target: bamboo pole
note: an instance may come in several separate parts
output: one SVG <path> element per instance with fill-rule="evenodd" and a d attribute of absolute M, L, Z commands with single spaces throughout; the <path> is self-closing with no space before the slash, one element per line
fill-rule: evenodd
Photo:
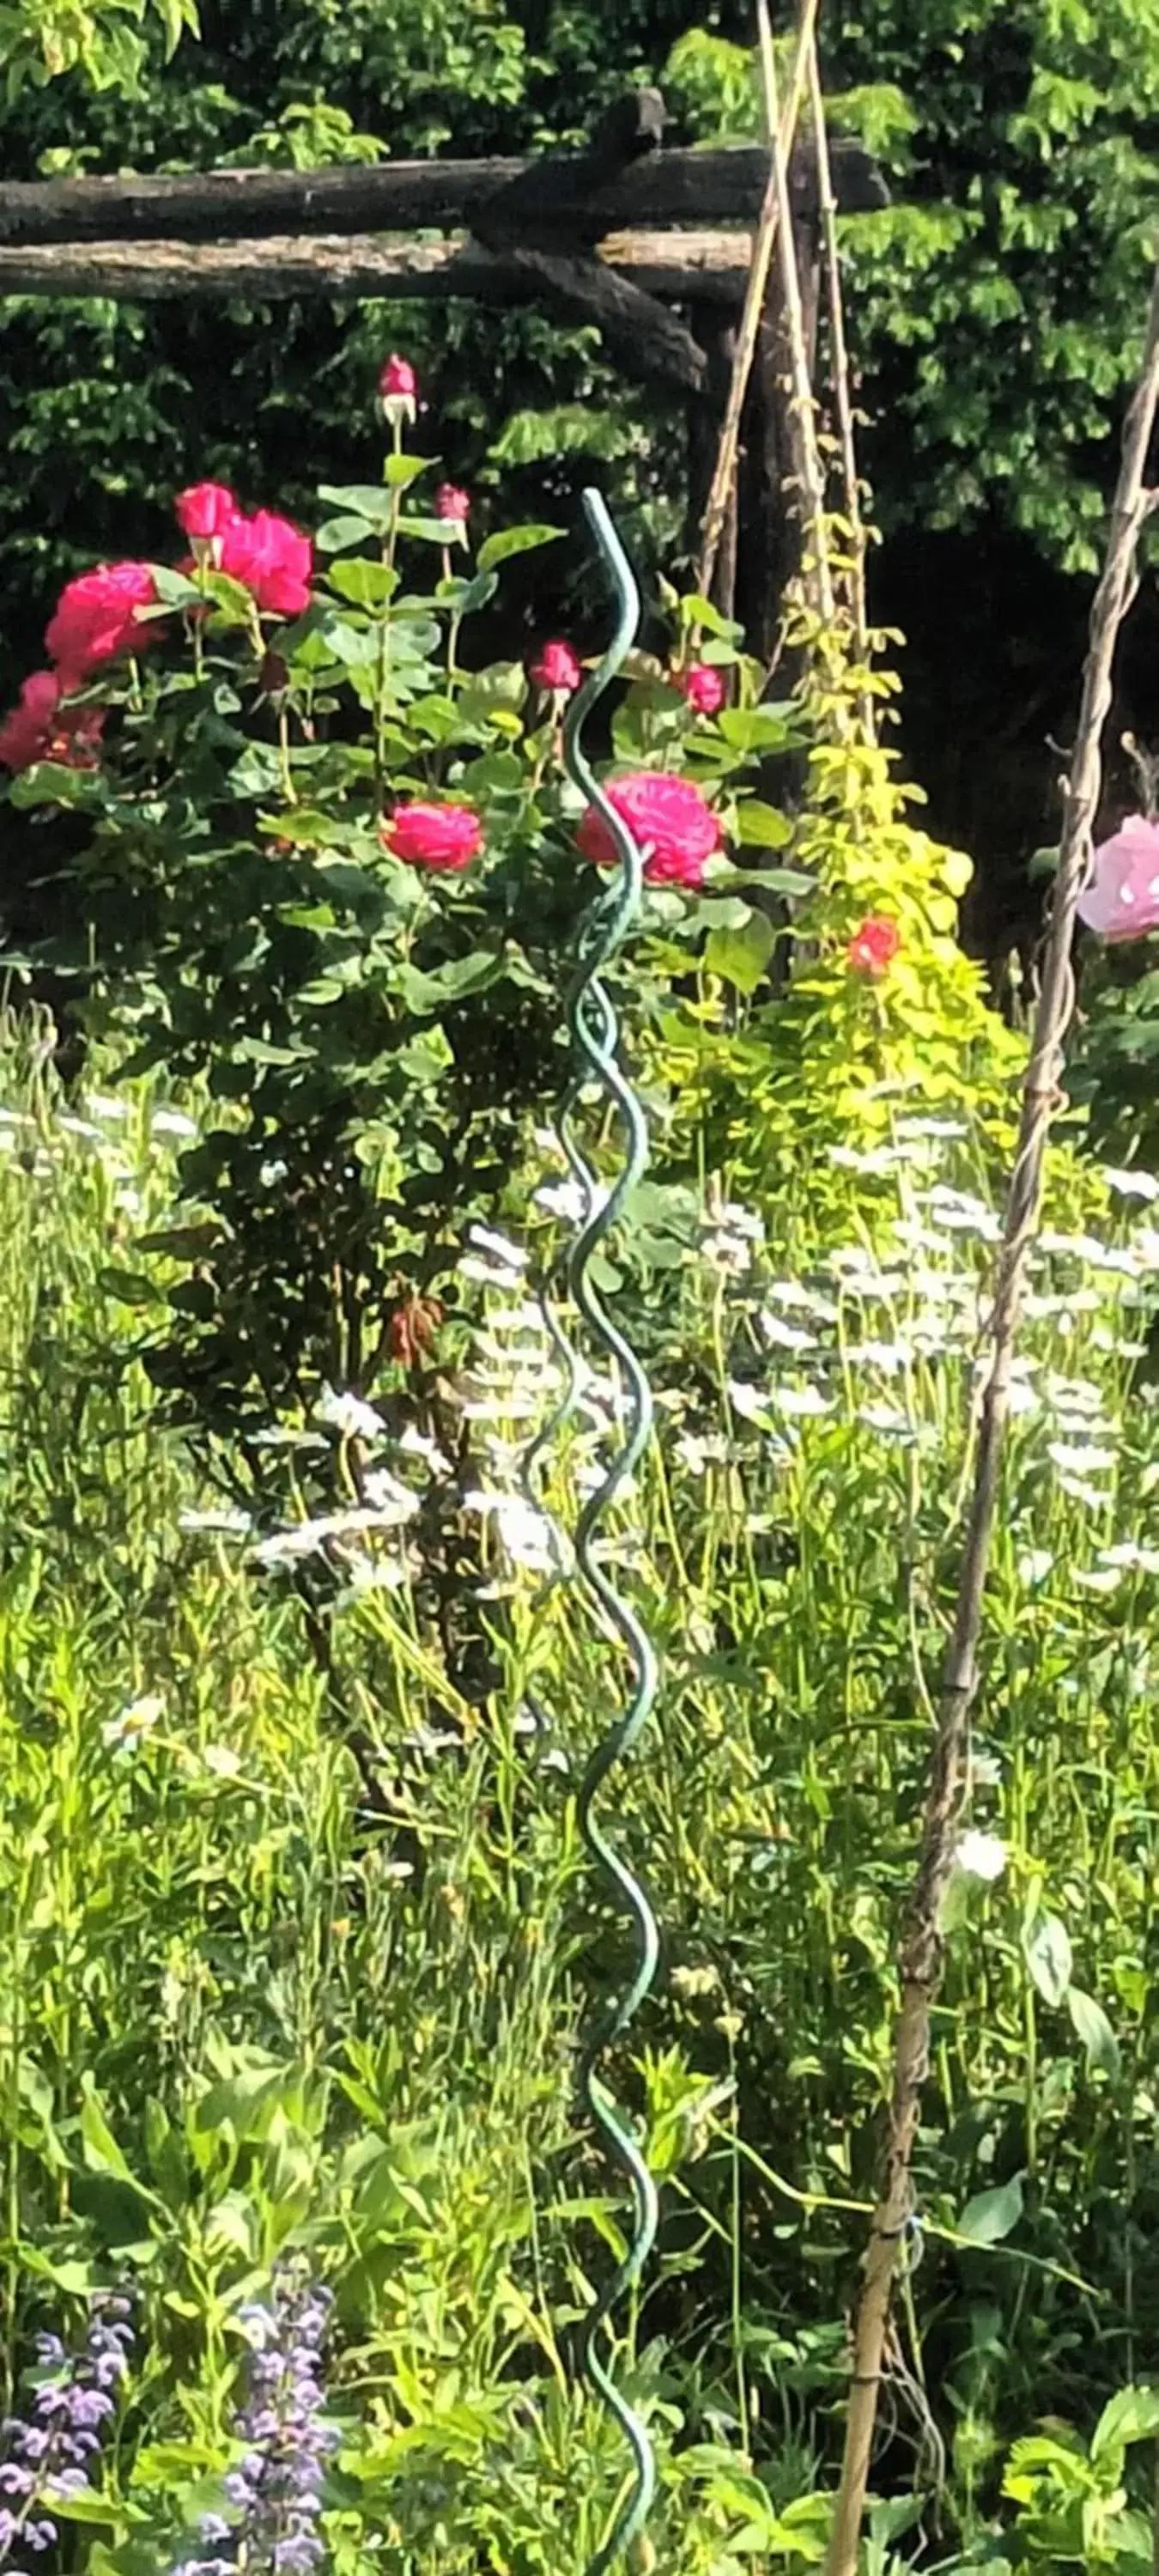
<path fill-rule="evenodd" d="M 1147 490 L 1143 477 L 1159 396 L 1159 268 L 1153 282 L 1141 374 L 1128 412 L 1102 576 L 1093 603 L 1077 736 L 1066 788 L 1060 855 L 1043 955 L 1041 987 L 1023 1095 L 1017 1151 L 1009 1188 L 989 1332 L 990 1350 L 954 1623 L 940 1699 L 918 1865 L 899 1946 L 900 2008 L 896 2031 L 883 2190 L 874 2216 L 857 2315 L 845 2453 L 825 2576 L 855 2576 L 893 2282 L 911 2213 L 911 2162 L 929 2056 L 931 2010 L 942 1973 L 941 1909 L 951 1871 L 968 1764 L 970 1714 L 978 1684 L 977 1657 L 1027 1253 L 1037 1226 L 1049 1127 L 1058 1103 L 1065 1037 L 1075 998 L 1071 951 L 1078 899 L 1091 864 L 1093 822 L 1100 790 L 1102 734 L 1110 702 L 1115 641 L 1133 591 L 1135 549 L 1144 520 L 1159 496 Z"/>
<path fill-rule="evenodd" d="M 815 32 L 819 0 L 802 0 L 792 75 L 778 127 L 753 246 L 753 256 L 712 483 L 702 525 L 702 544 L 697 580 L 700 594 L 709 595 L 736 472 L 743 406 L 753 366 L 781 216 L 783 174 L 790 161 L 806 85 L 809 47 Z"/>
<path fill-rule="evenodd" d="M 826 625 L 832 620 L 834 606 L 825 515 L 825 486 L 819 451 L 813 389 L 800 280 L 791 216 L 786 161 L 779 146 L 780 116 L 775 55 L 768 0 L 756 0 L 766 120 L 777 193 L 776 255 L 790 383 L 789 423 L 800 519 L 813 551 L 805 557 L 806 586 L 813 591 L 818 614 Z M 802 10 L 799 39 L 806 83 L 810 65 L 815 59 L 815 26 Z"/>
<path fill-rule="evenodd" d="M 829 344 L 845 506 L 851 552 L 850 603 L 857 659 L 865 667 L 869 657 L 866 581 L 867 533 L 862 515 L 851 382 L 837 226 L 837 212 L 817 45 L 814 35 L 809 54 L 810 101 L 813 124 L 824 263 Z M 862 702 L 862 717 L 868 740 L 875 738 L 873 697 L 867 693 Z"/>

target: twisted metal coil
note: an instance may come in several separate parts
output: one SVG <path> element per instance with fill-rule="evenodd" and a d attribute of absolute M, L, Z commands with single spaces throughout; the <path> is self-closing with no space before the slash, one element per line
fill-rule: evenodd
<path fill-rule="evenodd" d="M 578 967 L 567 998 L 567 1017 L 575 1052 L 575 1072 L 560 1124 L 569 1163 L 583 1195 L 585 1214 L 570 1253 L 567 1274 L 570 1295 L 592 1339 L 620 1373 L 627 1399 L 626 1437 L 599 1487 L 584 1505 L 575 1530 L 576 1564 L 610 1634 L 626 1648 L 632 1678 L 626 1706 L 610 1725 L 588 1764 L 579 1792 L 578 1821 L 586 1849 L 635 1929 L 636 1973 L 586 2037 L 580 2064 L 581 2089 L 592 2121 L 631 2189 L 634 2225 L 628 2251 L 586 2316 L 580 2353 L 586 2375 L 620 2429 L 631 2454 L 630 2481 L 605 2539 L 589 2562 L 587 2576 L 601 2576 L 640 2539 L 654 2498 L 657 2466 L 647 2426 L 614 2381 L 604 2333 L 617 2306 L 637 2285 L 654 2242 L 658 2212 L 656 2189 L 633 2125 L 597 2073 L 602 2052 L 626 2032 L 655 1979 L 659 1931 L 645 1892 L 609 1838 L 596 1811 L 600 1792 L 639 1739 L 651 1715 L 658 1679 L 656 1656 L 642 1624 L 612 1582 L 595 1544 L 600 1523 L 640 1461 L 652 1431 L 653 1407 L 646 1374 L 627 1340 L 606 1313 L 590 1272 L 594 1254 L 620 1219 L 648 1161 L 648 1135 L 643 1111 L 617 1059 L 618 1020 L 601 976 L 638 914 L 643 880 L 643 854 L 592 772 L 582 745 L 585 721 L 621 668 L 638 630 L 640 606 L 633 575 L 601 495 L 589 489 L 584 507 L 618 604 L 615 634 L 601 662 L 572 703 L 565 728 L 564 756 L 568 775 L 605 822 L 619 860 L 618 877 L 597 897 L 581 934 Z M 573 1117 L 593 1081 L 619 1114 L 625 1137 L 625 1157 L 611 1189 L 604 1196 L 575 1138 Z M 556 1318 L 555 1337 L 566 1371 L 565 1394 L 555 1427 L 574 1407 L 578 1390 L 577 1362 Z"/>

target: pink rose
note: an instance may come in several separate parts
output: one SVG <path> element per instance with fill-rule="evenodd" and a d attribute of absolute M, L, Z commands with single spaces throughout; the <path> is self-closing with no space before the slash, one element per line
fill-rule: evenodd
<path fill-rule="evenodd" d="M 312 542 L 283 518 L 261 510 L 252 517 L 237 516 L 221 534 L 221 570 L 251 591 L 259 611 L 282 617 L 293 617 L 309 606 L 313 562 Z"/>
<path fill-rule="evenodd" d="M 697 714 L 710 717 L 718 713 L 725 703 L 726 685 L 722 672 L 714 666 L 696 662 L 675 675 L 676 682 L 690 709 Z"/>
<path fill-rule="evenodd" d="M 1095 849 L 1092 879 L 1078 898 L 1078 914 L 1085 924 L 1109 942 L 1136 937 L 1159 925 L 1159 822 L 1136 815 L 1126 818 L 1115 834 Z"/>
<path fill-rule="evenodd" d="M 464 871 L 483 848 L 483 830 L 479 816 L 471 807 L 414 800 L 401 804 L 381 826 L 383 845 L 404 862 L 439 872 L 454 873 Z"/>
<path fill-rule="evenodd" d="M 884 975 L 900 948 L 900 933 L 895 922 L 887 916 L 868 916 L 848 942 L 846 956 L 851 970 L 874 981 Z"/>
<path fill-rule="evenodd" d="M 205 543 L 221 538 L 241 515 L 235 496 L 226 488 L 210 481 L 189 488 L 178 495 L 174 507 L 179 526 L 191 541 Z"/>
<path fill-rule="evenodd" d="M 435 496 L 435 514 L 441 521 L 465 524 L 470 515 L 472 505 L 471 496 L 467 491 L 448 482 L 443 482 L 437 489 Z"/>
<path fill-rule="evenodd" d="M 91 671 L 130 648 L 141 648 L 149 638 L 151 629 L 139 625 L 138 610 L 155 603 L 156 595 L 152 571 L 145 563 L 123 562 L 98 568 L 66 585 L 46 633 L 46 648 L 51 659 L 60 664 L 63 689 L 82 681 Z"/>
<path fill-rule="evenodd" d="M 0 724 L 0 763 L 16 774 L 41 759 L 51 759 L 76 768 L 91 764 L 107 710 L 97 707 L 60 708 L 63 691 L 59 675 L 46 671 L 33 674 L 22 686 L 19 705 Z"/>
<path fill-rule="evenodd" d="M 605 783 L 605 794 L 633 835 L 644 857 L 644 880 L 651 884 L 675 884 L 695 891 L 703 885 L 705 863 L 721 845 L 719 820 L 694 782 L 667 774 L 649 771 L 629 774 Z M 609 828 L 597 807 L 589 806 L 581 821 L 576 841 L 583 856 L 604 866 L 618 863 L 619 856 Z"/>
<path fill-rule="evenodd" d="M 583 674 L 581 663 L 570 644 L 562 639 L 552 639 L 544 643 L 528 667 L 528 675 L 533 685 L 548 691 L 571 694 L 581 685 Z"/>
<path fill-rule="evenodd" d="M 408 399 L 413 402 L 417 394 L 417 378 L 414 368 L 409 361 L 393 353 L 384 364 L 379 376 L 379 394 L 384 401 L 396 398 Z"/>

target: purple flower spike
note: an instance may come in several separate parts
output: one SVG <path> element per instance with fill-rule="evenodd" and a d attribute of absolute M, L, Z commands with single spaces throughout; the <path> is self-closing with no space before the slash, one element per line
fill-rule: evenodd
<path fill-rule="evenodd" d="M 235 2576 L 243 2558 L 247 2576 L 313 2576 L 326 2552 L 320 2528 L 325 2464 L 341 2437 L 323 2418 L 322 2347 L 332 2305 L 328 2294 L 298 2281 L 288 2270 L 276 2276 L 270 2303 L 249 2302 L 237 2314 L 250 2348 L 245 2399 L 232 2425 L 235 2439 L 246 2446 L 242 2458 L 224 2480 L 224 2494 L 238 2516 L 234 2524 L 212 2515 L 203 2518 L 199 2534 L 207 2555 L 187 2560 L 177 2576 Z M 228 2541 L 234 2554 L 228 2558 L 207 2554 Z"/>
<path fill-rule="evenodd" d="M 0 2508 L 0 2564 L 6 2576 L 24 2576 L 10 2561 L 8 2552 L 17 2543 L 38 2558 L 57 2544 L 58 2529 L 43 2507 L 88 2490 L 87 2464 L 100 2447 L 100 2430 L 115 2409 L 110 2390 L 125 2376 L 133 2340 L 127 2301 L 101 2299 L 94 2304 L 83 2350 L 69 2359 L 59 2336 L 42 2331 L 33 2342 L 40 2378 L 31 2395 L 25 2416 L 13 2416 L 0 2425 L 0 2493 L 12 2501 Z"/>

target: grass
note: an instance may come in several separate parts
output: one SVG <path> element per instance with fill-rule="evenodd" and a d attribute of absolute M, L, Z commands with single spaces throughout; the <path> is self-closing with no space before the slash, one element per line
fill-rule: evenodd
<path fill-rule="evenodd" d="M 575 2107 L 576 2032 L 624 1971 L 624 1937 L 590 1882 L 575 1833 L 575 1783 L 622 1681 L 616 1654 L 565 1584 L 546 1599 L 518 1519 L 466 1504 L 427 1452 L 388 1441 L 381 1457 L 421 1507 L 408 1523 L 347 1546 L 323 1672 L 290 1561 L 262 1564 L 151 1395 L 137 1239 L 173 1217 L 180 1118 L 149 1084 L 63 1096 L 36 1025 L 7 1029 L 0 1086 L 2 1568 L 0 1572 L 0 2008 L 4 2359 L 11 2400 L 36 2326 L 71 2318 L 96 2284 L 132 2280 L 140 2335 L 131 2402 L 98 2495 L 70 2525 L 64 2562 L 129 2576 L 176 2566 L 228 2467 L 246 2299 L 297 2248 L 337 2294 L 330 2405 L 344 2435 L 326 2521 L 335 2566 L 403 2576 L 580 2576 L 616 2496 L 623 2454 L 574 2378 L 575 2327 L 620 2238 L 621 2206 Z M 613 2078 L 641 2114 L 665 2189 L 660 2253 L 619 2355 L 662 2445 L 657 2563 L 677 2576 L 803 2568 L 819 2558 L 840 2418 L 846 2316 L 870 2197 L 894 1998 L 892 1939 L 909 1872 L 958 1535 L 990 1217 L 963 1187 L 957 1141 L 904 1128 L 889 1156 L 843 1173 L 845 1226 L 817 1232 L 786 1280 L 765 1244 L 719 1220 L 682 1270 L 653 1363 L 662 1434 L 607 1544 L 664 1657 L 660 1724 L 614 1800 L 617 1832 L 652 1887 L 664 1927 L 663 1977 Z M 970 1830 L 1003 1844 L 1000 1875 L 959 1874 L 919 2164 L 924 2232 L 912 2250 L 875 2481 L 883 2500 L 867 2566 L 973 2568 L 1015 2522 L 1032 2566 L 1047 2565 L 1024 2501 L 1000 2493 L 1009 2442 L 1049 2415 L 1088 2438 L 1105 2398 L 1156 2371 L 1153 1957 L 1159 1786 L 1151 1714 L 1159 1439 L 1147 1363 L 1155 1265 L 1146 1206 L 1119 1196 L 1106 1230 L 1129 1255 L 1065 1244 L 1040 1256 L 990 1611 Z M 546 1374 L 537 1328 L 501 1259 L 484 1282 L 469 1393 L 472 1492 L 507 1494 Z M 618 1414 L 617 1388 L 591 1387 L 548 1495 L 566 1525 Z M 459 1532 L 449 1629 L 427 1532 Z"/>

